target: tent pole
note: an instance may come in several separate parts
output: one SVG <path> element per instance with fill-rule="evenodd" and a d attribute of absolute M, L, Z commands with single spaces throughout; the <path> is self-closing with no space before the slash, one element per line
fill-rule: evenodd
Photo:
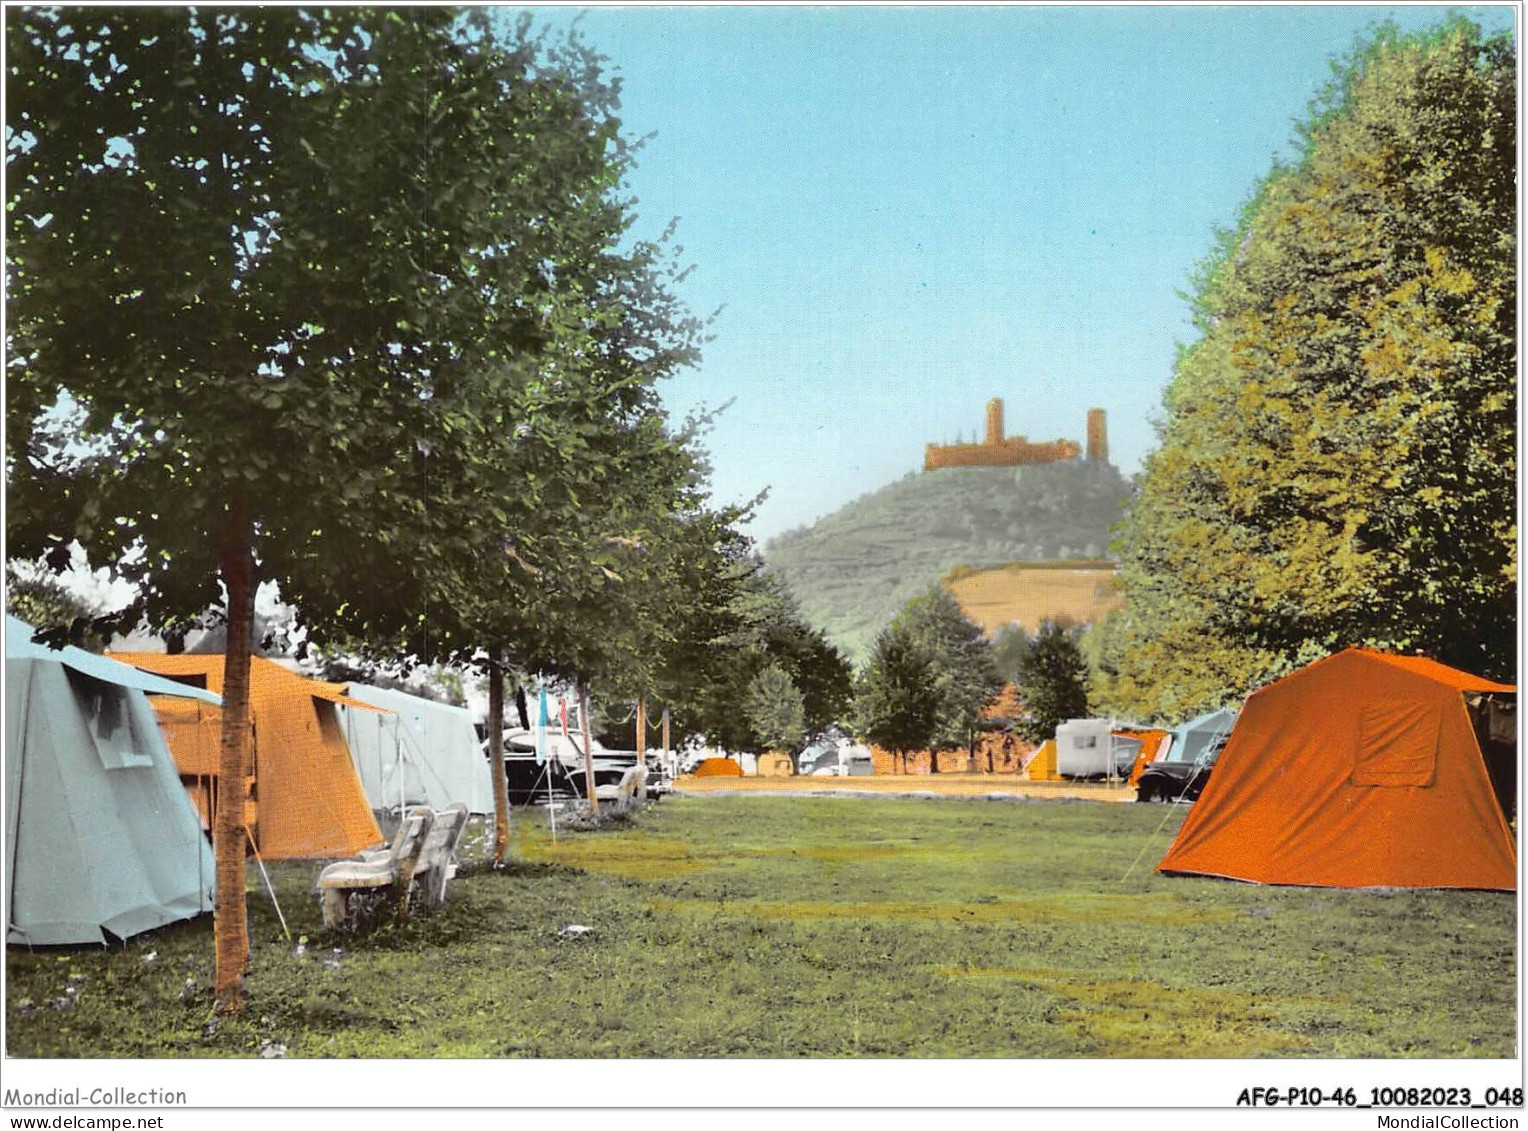
<path fill-rule="evenodd" d="M 258 849 L 247 826 L 245 828 L 247 838 L 256 858 L 258 866 L 266 885 L 269 894 L 277 913 L 285 938 L 290 942 L 291 936 L 284 915 L 280 907 L 271 881 Z"/>

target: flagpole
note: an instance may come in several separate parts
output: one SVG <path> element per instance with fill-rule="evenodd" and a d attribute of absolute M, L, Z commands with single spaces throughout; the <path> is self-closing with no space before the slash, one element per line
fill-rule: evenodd
<path fill-rule="evenodd" d="M 674 771 L 678 768 L 674 765 L 670 749 L 670 735 L 671 719 L 669 705 L 664 705 L 661 718 L 662 724 L 662 741 L 664 764 L 671 781 L 678 775 Z"/>
<path fill-rule="evenodd" d="M 548 705 L 545 684 L 540 687 L 538 699 L 538 722 L 537 745 L 538 759 L 542 764 L 548 799 L 549 821 L 553 843 L 556 844 L 557 834 L 554 805 L 552 796 L 553 786 L 553 779 L 550 773 L 550 756 L 547 739 Z"/>
<path fill-rule="evenodd" d="M 590 733 L 590 708 L 587 687 L 583 680 L 579 679 L 576 684 L 580 727 L 583 741 L 587 794 L 591 812 L 596 815 L 599 813 L 599 800 L 597 796 Z"/>

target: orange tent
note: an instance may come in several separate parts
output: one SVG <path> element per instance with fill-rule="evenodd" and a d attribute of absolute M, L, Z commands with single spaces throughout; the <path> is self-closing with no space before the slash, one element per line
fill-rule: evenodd
<path fill-rule="evenodd" d="M 1126 727 L 1112 731 L 1114 736 L 1124 738 L 1139 739 L 1142 744 L 1134 760 L 1128 780 L 1128 785 L 1136 785 L 1147 765 L 1154 761 L 1163 742 L 1168 736 L 1168 731 L 1160 729 Z"/>
<path fill-rule="evenodd" d="M 758 755 L 757 762 L 757 776 L 771 776 L 775 777 L 794 776 L 796 772 L 794 764 L 789 754 L 783 752 L 771 751 Z"/>
<path fill-rule="evenodd" d="M 713 757 L 702 760 L 693 771 L 694 777 L 729 776 L 742 777 L 743 773 L 741 766 L 736 762 L 728 758 L 718 757 Z"/>
<path fill-rule="evenodd" d="M 306 679 L 265 658 L 251 656 L 250 697 L 253 722 L 254 770 L 245 813 L 257 851 L 267 859 L 344 857 L 383 843 L 335 712 L 335 703 L 369 711 L 379 709 L 344 696 L 337 685 Z M 205 821 L 210 825 L 217 772 L 222 709 L 153 695 L 153 705 L 184 784 Z M 224 657 L 220 654 L 114 653 L 113 658 L 137 668 L 222 693 Z"/>
<path fill-rule="evenodd" d="M 1516 690 L 1424 659 L 1351 648 L 1317 662 L 1250 695 L 1201 797 L 1193 806 L 1158 871 L 1211 875 L 1264 883 L 1342 887 L 1400 886 L 1516 890 L 1517 867 L 1514 841 L 1463 695 Z"/>

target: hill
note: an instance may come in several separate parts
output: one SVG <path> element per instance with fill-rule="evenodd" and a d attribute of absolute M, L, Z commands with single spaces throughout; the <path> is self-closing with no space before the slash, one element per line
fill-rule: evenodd
<path fill-rule="evenodd" d="M 1004 626 L 1016 622 L 1033 634 L 1043 620 L 1064 617 L 1076 623 L 1094 623 L 1123 603 L 1115 590 L 1115 564 L 1109 561 L 1083 561 L 1074 562 L 1012 563 L 997 568 L 967 571 L 959 568 L 942 579 L 967 616 L 992 637 Z"/>
<path fill-rule="evenodd" d="M 1103 461 L 1073 460 L 1015 468 L 948 468 L 912 474 L 856 500 L 814 524 L 776 538 L 764 547 L 765 565 L 788 581 L 808 622 L 820 628 L 857 663 L 863 660 L 875 635 L 906 601 L 959 566 L 980 570 L 1015 562 L 1103 558 L 1129 492 L 1129 485 L 1113 466 Z"/>

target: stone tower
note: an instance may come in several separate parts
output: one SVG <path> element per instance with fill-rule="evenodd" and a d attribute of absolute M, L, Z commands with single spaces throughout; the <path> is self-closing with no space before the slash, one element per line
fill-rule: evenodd
<path fill-rule="evenodd" d="M 1104 409 L 1095 407 L 1088 410 L 1087 421 L 1086 451 L 1088 460 L 1107 461 L 1108 457 L 1106 414 Z"/>
<path fill-rule="evenodd" d="M 986 409 L 986 438 L 985 443 L 990 446 L 999 446 L 1003 444 L 1005 437 L 1002 398 L 994 398 L 988 402 Z"/>

